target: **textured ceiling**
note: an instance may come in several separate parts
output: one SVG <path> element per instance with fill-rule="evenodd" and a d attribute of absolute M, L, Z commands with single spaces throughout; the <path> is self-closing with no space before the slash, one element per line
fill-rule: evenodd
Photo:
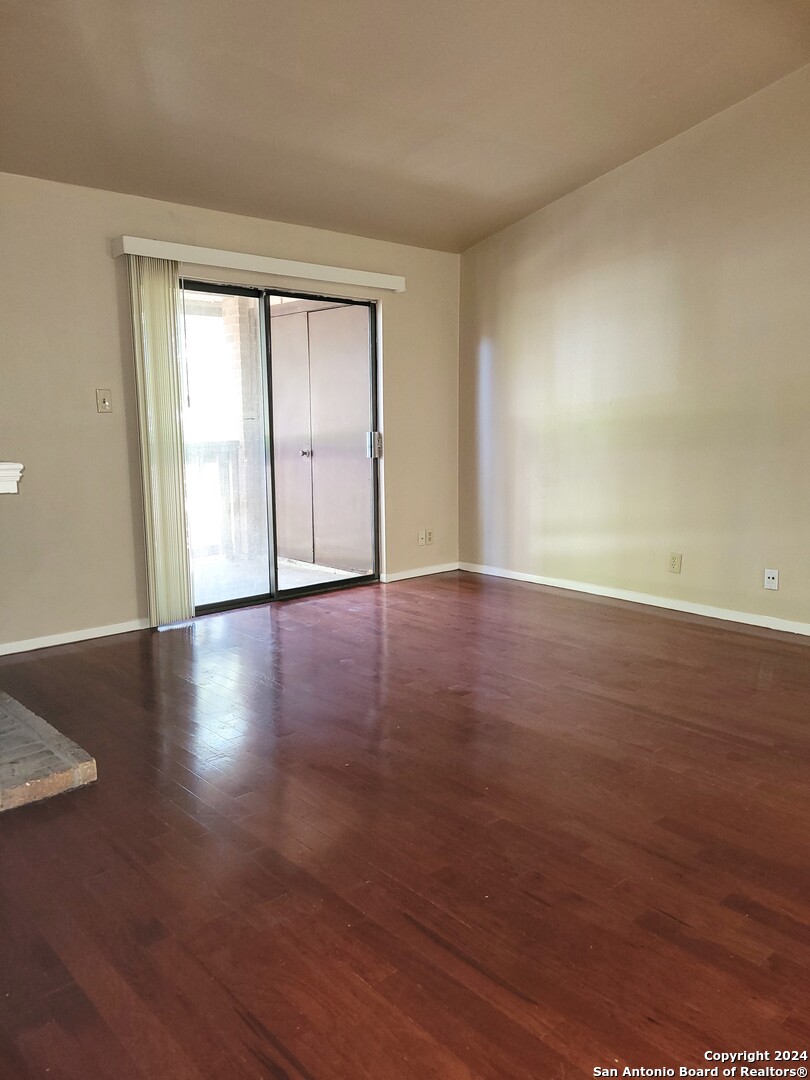
<path fill-rule="evenodd" d="M 810 2 L 804 0 L 373 0 L 0 0 L 0 170 L 456 251 L 718 112 L 810 61 Z"/>

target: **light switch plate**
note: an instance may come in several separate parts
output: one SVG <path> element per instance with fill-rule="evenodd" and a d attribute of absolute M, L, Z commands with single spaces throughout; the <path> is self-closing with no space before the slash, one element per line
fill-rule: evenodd
<path fill-rule="evenodd" d="M 96 401 L 98 413 L 112 413 L 112 408 L 111 389 L 96 389 Z"/>

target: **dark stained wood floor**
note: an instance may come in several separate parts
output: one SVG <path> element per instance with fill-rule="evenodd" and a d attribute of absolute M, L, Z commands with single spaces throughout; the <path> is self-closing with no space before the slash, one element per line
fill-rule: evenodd
<path fill-rule="evenodd" d="M 0 686 L 88 749 L 98 759 L 98 786 L 0 816 L 0 1076 L 11 1079 L 364 1080 L 459 1078 L 548 1080 L 592 1076 L 595 1067 L 704 1065 L 704 1051 L 810 1046 L 810 642 L 527 585 L 456 573 L 203 618 L 191 627 L 61 647 L 0 660 Z"/>

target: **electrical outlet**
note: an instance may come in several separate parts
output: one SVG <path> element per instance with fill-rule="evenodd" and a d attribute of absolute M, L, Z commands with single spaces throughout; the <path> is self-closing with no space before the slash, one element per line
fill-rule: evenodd
<path fill-rule="evenodd" d="M 97 413 L 111 413 L 112 409 L 111 390 L 107 389 L 96 389 L 96 395 Z"/>
<path fill-rule="evenodd" d="M 425 541 L 426 545 L 433 545 L 433 529 L 425 529 Z"/>
<path fill-rule="evenodd" d="M 765 569 L 763 585 L 766 590 L 778 590 L 779 586 L 779 571 L 776 569 Z"/>
<path fill-rule="evenodd" d="M 669 556 L 668 567 L 668 572 L 675 574 L 680 574 L 682 569 L 682 554 L 671 552 Z"/>
<path fill-rule="evenodd" d="M 418 533 L 418 546 L 425 546 L 427 541 L 426 540 L 426 529 L 421 529 Z"/>

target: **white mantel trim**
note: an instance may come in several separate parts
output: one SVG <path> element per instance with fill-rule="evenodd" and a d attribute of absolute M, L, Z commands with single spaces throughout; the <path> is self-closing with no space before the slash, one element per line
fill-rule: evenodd
<path fill-rule="evenodd" d="M 0 462 L 0 493 L 17 493 L 19 484 L 24 468 L 23 464 L 14 462 Z"/>
<path fill-rule="evenodd" d="M 114 257 L 129 254 L 176 261 L 182 264 L 252 271 L 271 275 L 337 284 L 353 285 L 394 292 L 405 292 L 406 278 L 400 276 L 290 260 L 129 236 L 124 235 L 112 241 L 112 253 Z"/>

